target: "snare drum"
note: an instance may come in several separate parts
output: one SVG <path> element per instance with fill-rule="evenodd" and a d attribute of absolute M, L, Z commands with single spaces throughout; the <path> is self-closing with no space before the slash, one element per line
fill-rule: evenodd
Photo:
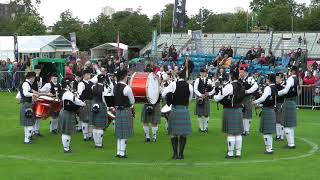
<path fill-rule="evenodd" d="M 156 74 L 154 73 L 135 72 L 131 77 L 130 82 L 130 86 L 132 89 L 136 102 L 152 104 L 156 104 L 158 100 L 160 91 L 160 85 L 159 80 Z"/>
<path fill-rule="evenodd" d="M 45 119 L 49 117 L 50 111 L 50 102 L 46 100 L 42 99 L 37 100 L 33 106 L 33 110 L 36 118 L 43 119 Z"/>

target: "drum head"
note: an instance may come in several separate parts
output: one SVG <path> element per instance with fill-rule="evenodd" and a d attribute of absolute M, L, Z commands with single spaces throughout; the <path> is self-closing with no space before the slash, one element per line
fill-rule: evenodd
<path fill-rule="evenodd" d="M 54 101 L 54 99 L 50 97 L 46 96 L 40 96 L 39 99 L 41 99 L 49 101 Z"/>
<path fill-rule="evenodd" d="M 160 91 L 160 87 L 158 78 L 157 78 L 156 74 L 152 73 L 150 73 L 148 77 L 147 86 L 147 91 L 146 89 L 147 93 L 146 91 L 148 102 L 151 104 L 156 104 L 158 100 Z"/>

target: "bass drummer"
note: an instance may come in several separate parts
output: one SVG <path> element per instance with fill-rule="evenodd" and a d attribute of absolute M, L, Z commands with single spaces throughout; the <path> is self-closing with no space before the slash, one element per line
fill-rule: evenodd
<path fill-rule="evenodd" d="M 161 96 L 159 93 L 159 97 L 157 102 L 153 105 L 154 104 L 145 103 L 143 109 L 141 113 L 141 122 L 143 123 L 143 127 L 145 135 L 145 142 L 149 142 L 151 141 L 149 131 L 149 124 L 151 124 L 152 134 L 152 142 L 156 142 L 157 141 L 157 137 L 158 125 L 160 123 L 161 115 L 161 108 L 160 104 Z M 162 75 L 160 72 L 159 75 Z M 160 77 L 161 79 L 161 76 Z"/>

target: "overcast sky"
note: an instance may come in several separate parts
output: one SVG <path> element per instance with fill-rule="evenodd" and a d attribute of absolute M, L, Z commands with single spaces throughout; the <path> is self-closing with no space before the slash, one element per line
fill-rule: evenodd
<path fill-rule="evenodd" d="M 107 6 L 113 7 L 117 11 L 123 10 L 126 8 L 133 8 L 135 11 L 140 5 L 142 8 L 142 13 L 146 14 L 150 17 L 155 14 L 159 12 L 163 9 L 166 4 L 175 2 L 172 0 L 41 0 L 41 4 L 39 8 L 40 15 L 44 17 L 44 23 L 47 25 L 53 25 L 59 18 L 60 13 L 70 8 L 75 16 L 79 17 L 82 21 L 87 22 L 91 19 L 96 18 L 101 12 L 102 7 Z M 243 7 L 246 11 L 249 7 L 250 0 L 187 0 L 186 5 L 187 15 L 193 15 L 197 13 L 199 8 L 204 7 L 218 13 L 223 12 L 234 12 L 235 7 Z M 308 4 L 311 0 L 295 0 L 298 2 L 304 2 Z M 1 3 L 10 1 L 8 0 L 0 0 Z"/>

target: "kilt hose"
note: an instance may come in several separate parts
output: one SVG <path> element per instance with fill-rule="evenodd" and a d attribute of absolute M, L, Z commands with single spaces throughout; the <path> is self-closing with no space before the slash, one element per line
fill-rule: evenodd
<path fill-rule="evenodd" d="M 283 104 L 283 124 L 281 124 L 285 127 L 290 127 L 288 128 L 296 127 L 297 125 L 296 104 L 294 100 L 292 99 L 285 99 L 284 103 Z"/>
<path fill-rule="evenodd" d="M 79 115 L 80 121 L 84 122 L 85 123 L 90 123 L 91 125 L 92 121 L 92 100 L 86 100 L 85 103 L 86 105 L 80 108 L 79 113 L 80 111 Z"/>
<path fill-rule="evenodd" d="M 276 120 L 275 109 L 272 107 L 263 107 L 261 112 L 260 123 L 260 131 L 261 133 L 266 135 L 267 134 L 274 134 L 276 131 Z"/>
<path fill-rule="evenodd" d="M 209 98 L 207 97 L 204 99 L 202 104 L 198 104 L 197 101 L 198 103 L 198 98 L 197 96 L 196 100 L 195 115 L 199 116 L 203 116 L 208 117 L 210 116 L 210 105 Z"/>
<path fill-rule="evenodd" d="M 20 106 L 20 125 L 23 126 L 33 126 L 35 122 L 35 118 L 33 114 L 33 117 L 29 118 L 28 119 L 25 115 L 25 111 L 28 109 L 31 109 L 33 112 L 32 107 L 33 107 L 32 103 L 30 103 L 24 102 L 26 103 L 21 103 Z"/>
<path fill-rule="evenodd" d="M 107 108 L 104 103 L 97 103 L 99 106 L 99 111 L 96 113 L 92 112 L 92 124 L 94 127 L 103 129 L 106 128 L 107 122 Z M 93 104 L 96 104 L 96 102 L 93 102 Z"/>
<path fill-rule="evenodd" d="M 172 106 L 172 109 L 169 116 L 168 125 L 168 132 L 170 135 L 177 136 L 186 136 L 191 134 L 192 133 L 190 117 L 188 106 L 183 106 L 177 105 L 179 106 Z"/>
<path fill-rule="evenodd" d="M 132 111 L 130 108 L 118 109 L 117 107 L 116 111 L 115 126 L 115 132 L 117 139 L 129 139 L 127 138 L 133 137 L 134 133 L 133 128 L 133 116 Z"/>
<path fill-rule="evenodd" d="M 224 108 L 223 111 L 223 115 L 222 130 L 224 133 L 232 135 L 238 135 L 242 134 L 244 130 L 243 127 L 243 117 L 242 108 Z"/>
<path fill-rule="evenodd" d="M 283 116 L 282 103 L 278 103 L 276 106 L 276 123 L 281 124 L 283 124 Z"/>
<path fill-rule="evenodd" d="M 154 105 L 153 106 L 153 111 L 150 115 L 146 110 L 148 105 L 146 104 L 145 104 L 141 113 L 141 122 L 143 123 L 160 124 L 161 115 L 161 111 L 160 102 Z"/>
<path fill-rule="evenodd" d="M 244 108 L 243 109 L 243 119 L 252 119 L 252 111 L 253 107 L 252 103 L 253 99 L 252 95 L 248 95 L 247 97 L 246 95 L 243 101 Z"/>
<path fill-rule="evenodd" d="M 76 118 L 76 114 L 77 113 L 64 110 L 61 110 L 59 114 L 58 129 L 60 133 L 67 135 L 71 135 L 76 132 L 76 125 L 77 121 Z"/>

